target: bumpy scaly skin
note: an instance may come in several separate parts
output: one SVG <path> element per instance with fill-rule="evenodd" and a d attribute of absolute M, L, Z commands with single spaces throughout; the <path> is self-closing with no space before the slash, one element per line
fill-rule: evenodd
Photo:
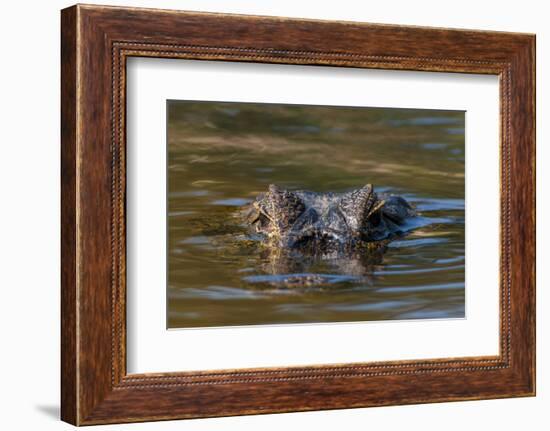
<path fill-rule="evenodd" d="M 385 240 L 402 231 L 402 226 L 406 219 L 415 216 L 415 212 L 405 199 L 394 195 L 376 194 L 371 184 L 346 193 L 317 193 L 309 191 L 290 191 L 271 184 L 267 192 L 260 195 L 247 209 L 248 220 L 257 232 L 266 235 L 269 245 L 286 250 L 296 250 L 303 254 L 330 256 L 339 256 L 360 253 L 362 249 L 372 248 L 373 243 Z"/>

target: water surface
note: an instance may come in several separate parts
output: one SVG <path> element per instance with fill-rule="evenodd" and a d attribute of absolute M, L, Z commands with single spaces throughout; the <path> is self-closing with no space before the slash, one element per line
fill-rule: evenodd
<path fill-rule="evenodd" d="M 464 112 L 457 111 L 365 108 L 202 102 L 168 101 L 168 328 L 216 326 L 464 317 Z M 234 216 L 238 209 L 266 190 L 271 182 L 291 189 L 342 192 L 373 183 L 375 190 L 400 194 L 415 206 L 420 216 L 412 221 L 408 234 L 389 243 L 380 259 L 352 259 L 348 262 L 318 262 L 304 268 L 274 259 Z M 305 288 L 286 286 L 278 282 L 281 277 L 317 275 L 323 275 L 323 283 Z"/>

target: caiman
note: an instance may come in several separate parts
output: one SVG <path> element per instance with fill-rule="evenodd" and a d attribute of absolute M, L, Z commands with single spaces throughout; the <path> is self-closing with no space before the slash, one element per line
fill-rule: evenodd
<path fill-rule="evenodd" d="M 274 262 L 274 266 L 269 272 L 273 274 L 286 273 L 285 269 L 304 270 L 311 266 L 311 262 L 320 260 L 331 263 L 337 273 L 354 275 L 358 272 L 357 267 L 365 269 L 366 263 L 380 262 L 382 252 L 389 240 L 405 232 L 407 219 L 417 216 L 415 210 L 404 198 L 396 195 L 376 192 L 371 184 L 348 192 L 340 193 L 328 192 L 324 193 L 302 190 L 287 190 L 272 184 L 265 193 L 260 194 L 244 211 L 248 223 L 261 238 L 269 251 L 270 261 Z M 288 275 L 290 284 L 311 284 L 315 282 L 322 284 L 322 274 L 295 273 Z M 285 278 L 280 280 L 285 285 Z"/>

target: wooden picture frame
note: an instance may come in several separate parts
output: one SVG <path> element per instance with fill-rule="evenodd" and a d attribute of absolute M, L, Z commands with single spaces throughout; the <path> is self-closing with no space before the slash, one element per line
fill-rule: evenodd
<path fill-rule="evenodd" d="M 298 411 L 526 396 L 535 395 L 535 36 L 527 34 L 414 27 L 110 7 L 77 5 L 62 11 L 61 41 L 62 173 L 62 235 L 61 416 L 64 421 L 78 425 Z M 491 74 L 500 76 L 501 164 L 500 354 L 496 356 L 239 370 L 142 374 L 126 374 L 125 155 L 125 64 L 131 56 L 313 65 L 327 65 L 344 67 Z"/>

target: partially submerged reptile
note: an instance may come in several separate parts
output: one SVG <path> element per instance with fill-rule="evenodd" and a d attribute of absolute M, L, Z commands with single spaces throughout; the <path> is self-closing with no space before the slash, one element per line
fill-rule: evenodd
<path fill-rule="evenodd" d="M 266 193 L 261 194 L 249 206 L 247 212 L 248 222 L 255 227 L 256 232 L 264 234 L 271 246 L 306 251 L 316 254 L 324 254 L 336 251 L 349 251 L 362 247 L 367 243 L 384 240 L 402 232 L 402 227 L 407 218 L 413 217 L 417 214 L 407 201 L 400 196 L 376 193 L 371 184 L 346 193 L 318 193 L 310 191 L 294 191 L 286 190 L 272 184 Z"/>
<path fill-rule="evenodd" d="M 362 270 L 367 271 L 366 266 L 381 262 L 381 256 L 388 240 L 404 232 L 407 219 L 416 216 L 416 212 L 403 197 L 375 192 L 372 185 L 368 184 L 361 188 L 344 193 L 320 193 L 301 190 L 293 191 L 284 189 L 272 184 L 266 193 L 261 194 L 245 208 L 246 219 L 256 233 L 260 234 L 267 248 L 271 265 L 269 272 L 273 274 L 287 274 L 292 285 L 309 284 L 323 284 L 318 274 L 296 273 L 311 266 L 312 261 L 329 261 L 339 274 L 355 275 Z M 289 274 L 285 269 L 294 269 L 293 274 Z"/>

